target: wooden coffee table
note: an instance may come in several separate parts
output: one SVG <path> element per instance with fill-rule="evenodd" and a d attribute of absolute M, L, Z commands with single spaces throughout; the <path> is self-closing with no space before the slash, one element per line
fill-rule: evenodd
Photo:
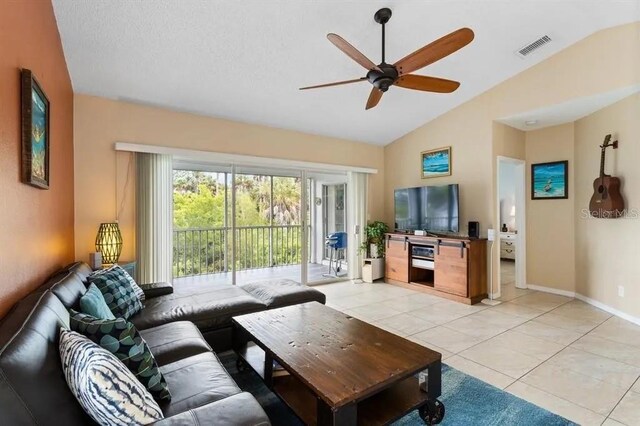
<path fill-rule="evenodd" d="M 444 415 L 444 406 L 437 399 L 441 394 L 441 354 L 316 302 L 233 317 L 234 349 L 237 353 L 240 369 L 246 363 L 263 378 L 267 386 L 283 400 L 307 425 L 373 425 L 389 423 L 416 409 L 426 424 L 438 424 Z M 428 371 L 427 381 L 421 385 L 416 374 L 424 370 Z M 285 369 L 273 371 L 274 360 Z"/>

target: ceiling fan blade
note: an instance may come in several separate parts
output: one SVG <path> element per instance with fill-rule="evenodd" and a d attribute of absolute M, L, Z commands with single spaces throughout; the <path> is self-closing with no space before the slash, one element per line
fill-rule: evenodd
<path fill-rule="evenodd" d="M 398 70 L 400 75 L 405 75 L 422 68 L 443 58 L 451 54 L 470 43 L 474 38 L 474 34 L 472 30 L 468 28 L 461 28 L 419 49 L 407 56 L 401 59 L 394 64 Z"/>
<path fill-rule="evenodd" d="M 331 42 L 348 56 L 363 67 L 368 70 L 375 69 L 381 71 L 374 63 L 358 50 L 344 39 L 338 35 L 333 33 L 327 35 L 328 40 Z"/>
<path fill-rule="evenodd" d="M 367 102 L 366 106 L 366 110 L 370 109 L 376 106 L 379 102 L 384 92 L 383 92 L 375 87 L 373 87 Z"/>
<path fill-rule="evenodd" d="M 460 86 L 460 82 L 440 78 L 409 74 L 400 77 L 394 84 L 401 87 L 409 89 L 441 93 L 450 93 L 456 90 Z"/>
<path fill-rule="evenodd" d="M 367 80 L 366 76 L 361 78 L 350 80 L 336 82 L 317 85 L 304 87 L 303 87 L 298 90 L 305 90 L 318 88 L 329 87 L 333 86 L 349 84 L 353 83 Z"/>

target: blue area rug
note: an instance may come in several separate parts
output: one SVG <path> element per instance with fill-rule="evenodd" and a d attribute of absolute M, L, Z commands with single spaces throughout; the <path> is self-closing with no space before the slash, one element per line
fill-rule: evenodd
<path fill-rule="evenodd" d="M 561 417 L 444 364 L 442 370 L 442 395 L 439 399 L 444 403 L 446 411 L 445 418 L 440 425 L 472 425 L 476 426 L 489 425 L 534 425 L 555 426 L 576 424 Z M 265 386 L 261 378 L 249 368 L 245 371 L 239 372 L 236 367 L 236 355 L 232 352 L 225 352 L 219 356 L 224 365 L 242 390 L 249 392 L 255 396 L 269 417 L 274 426 L 294 426 L 303 424 L 283 402 Z M 393 424 L 397 426 L 425 425 L 415 410 Z"/>

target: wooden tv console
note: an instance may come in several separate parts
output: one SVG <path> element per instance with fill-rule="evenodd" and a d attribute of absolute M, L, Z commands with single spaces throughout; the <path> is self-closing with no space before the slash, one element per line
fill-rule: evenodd
<path fill-rule="evenodd" d="M 448 237 L 417 236 L 412 234 L 388 233 L 385 237 L 386 250 L 385 261 L 385 276 L 386 282 L 437 295 L 463 303 L 474 304 L 487 297 L 487 250 L 486 239 L 476 239 Z"/>

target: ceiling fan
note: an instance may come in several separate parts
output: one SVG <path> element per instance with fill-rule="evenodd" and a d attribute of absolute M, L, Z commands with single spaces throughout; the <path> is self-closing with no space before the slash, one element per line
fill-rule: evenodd
<path fill-rule="evenodd" d="M 374 20 L 382 26 L 382 60 L 380 64 L 376 65 L 369 59 L 339 35 L 331 33 L 326 36 L 329 40 L 349 57 L 368 70 L 367 75 L 361 78 L 299 88 L 303 90 L 349 84 L 367 80 L 374 86 L 371 92 L 366 105 L 367 110 L 376 106 L 384 93 L 393 85 L 409 89 L 431 92 L 444 93 L 451 93 L 459 87 L 460 83 L 455 81 L 433 77 L 410 74 L 453 53 L 470 43 L 474 37 L 473 31 L 468 28 L 461 28 L 425 46 L 406 56 L 393 64 L 386 64 L 385 59 L 385 25 L 392 16 L 392 11 L 388 8 L 382 8 L 375 13 Z"/>

